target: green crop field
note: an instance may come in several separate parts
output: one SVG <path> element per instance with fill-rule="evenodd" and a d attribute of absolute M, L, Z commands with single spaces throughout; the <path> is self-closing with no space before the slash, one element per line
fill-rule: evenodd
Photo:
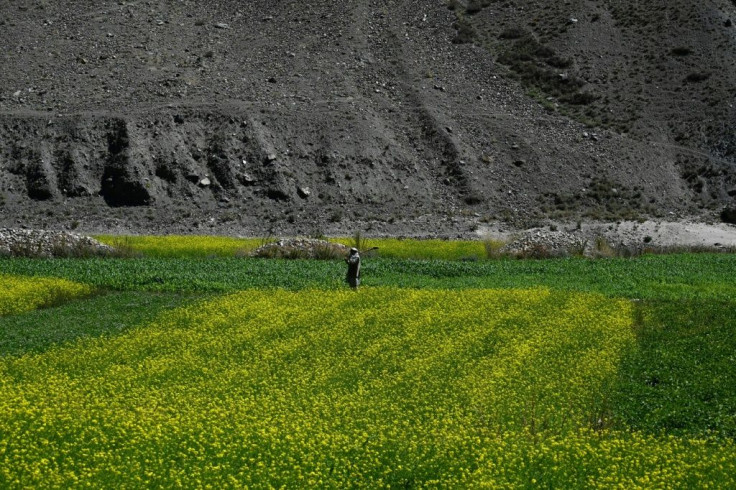
<path fill-rule="evenodd" d="M 343 284 L 344 266 L 340 261 L 240 259 L 228 253 L 166 252 L 163 244 L 162 251 L 131 259 L 0 259 L 0 488 L 132 487 L 293 488 L 395 487 L 494 488 L 675 488 L 736 487 L 736 256 L 724 254 L 657 255 L 628 259 L 479 260 L 465 261 L 365 257 L 361 291 L 353 292 Z M 469 250 L 448 242 L 446 250 Z"/>

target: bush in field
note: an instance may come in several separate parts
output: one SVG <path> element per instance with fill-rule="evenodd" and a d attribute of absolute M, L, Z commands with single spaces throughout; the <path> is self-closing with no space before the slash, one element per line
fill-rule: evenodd
<path fill-rule="evenodd" d="M 488 238 L 483 242 L 487 259 L 495 259 L 502 258 L 503 254 L 502 250 L 506 243 L 505 241 L 496 239 Z"/>

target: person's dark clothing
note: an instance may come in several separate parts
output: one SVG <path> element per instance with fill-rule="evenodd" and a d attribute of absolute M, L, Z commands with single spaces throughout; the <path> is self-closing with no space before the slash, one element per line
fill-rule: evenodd
<path fill-rule="evenodd" d="M 350 254 L 345 260 L 348 265 L 348 268 L 346 276 L 346 281 L 350 286 L 351 288 L 356 289 L 359 287 L 360 281 L 360 262 L 361 260 L 358 251 L 355 249 L 351 249 Z"/>

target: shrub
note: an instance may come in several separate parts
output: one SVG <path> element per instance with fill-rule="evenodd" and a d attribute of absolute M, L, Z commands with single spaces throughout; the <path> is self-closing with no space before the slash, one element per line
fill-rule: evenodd
<path fill-rule="evenodd" d="M 367 248 L 367 241 L 360 231 L 356 231 L 353 235 L 352 240 L 352 246 L 358 250 L 363 250 Z"/>
<path fill-rule="evenodd" d="M 487 259 L 496 259 L 502 257 L 502 250 L 506 243 L 505 241 L 494 239 L 487 239 L 483 241 L 486 255 Z"/>
<path fill-rule="evenodd" d="M 615 249 L 611 246 L 605 238 L 600 236 L 595 238 L 593 254 L 595 257 L 604 258 L 609 258 L 616 257 L 617 253 Z"/>
<path fill-rule="evenodd" d="M 526 259 L 546 259 L 556 257 L 561 255 L 560 253 L 556 253 L 543 244 L 536 243 L 526 250 L 519 255 L 519 258 Z"/>
<path fill-rule="evenodd" d="M 502 31 L 499 35 L 499 39 L 509 40 L 518 39 L 525 37 L 528 33 L 526 30 L 520 27 L 511 27 L 513 28 L 508 28 Z"/>
<path fill-rule="evenodd" d="M 732 224 L 736 224 L 736 207 L 728 207 L 723 209 L 720 215 L 721 220 L 726 223 Z"/>
<path fill-rule="evenodd" d="M 593 102 L 598 99 L 598 96 L 594 94 L 586 92 L 575 92 L 575 93 L 561 97 L 561 102 L 567 103 L 573 105 L 587 105 Z"/>
<path fill-rule="evenodd" d="M 448 0 L 447 5 L 448 9 L 454 11 L 456 11 L 461 5 L 459 1 L 460 0 Z"/>
<path fill-rule="evenodd" d="M 677 47 L 671 50 L 671 54 L 675 56 L 686 56 L 692 54 L 693 50 L 687 47 Z"/>
<path fill-rule="evenodd" d="M 465 19 L 460 19 L 455 23 L 455 27 L 457 31 L 455 38 L 453 38 L 452 43 L 455 44 L 468 44 L 473 42 L 477 36 L 476 32 L 472 25 Z"/>
<path fill-rule="evenodd" d="M 467 14 L 472 15 L 477 13 L 481 11 L 483 7 L 482 2 L 481 0 L 468 0 L 468 2 L 465 11 Z"/>
<path fill-rule="evenodd" d="M 710 78 L 710 73 L 702 72 L 694 72 L 690 74 L 685 78 L 685 82 L 690 83 L 699 83 L 704 81 Z"/>
<path fill-rule="evenodd" d="M 465 196 L 464 200 L 466 204 L 471 205 L 476 205 L 481 203 L 484 201 L 483 197 L 480 193 L 472 191 Z"/>
<path fill-rule="evenodd" d="M 563 58 L 557 55 L 553 55 L 545 59 L 545 63 L 553 67 L 561 69 L 567 68 L 572 65 L 572 60 L 568 58 Z"/>
<path fill-rule="evenodd" d="M 341 210 L 335 210 L 330 216 L 329 220 L 334 223 L 337 223 L 343 220 L 343 214 Z"/>

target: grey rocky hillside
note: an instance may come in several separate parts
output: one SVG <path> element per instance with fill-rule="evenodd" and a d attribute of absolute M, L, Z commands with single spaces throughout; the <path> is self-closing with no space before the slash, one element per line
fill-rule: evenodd
<path fill-rule="evenodd" d="M 736 188 L 735 94 L 736 4 L 730 0 L 696 0 L 424 1 L 361 0 L 331 1 L 74 1 L 0 0 L 0 225 L 113 231 L 278 234 L 346 233 L 356 229 L 383 234 L 461 235 L 494 221 L 525 222 L 542 219 L 635 219 L 655 216 L 712 218 L 733 204 Z"/>

